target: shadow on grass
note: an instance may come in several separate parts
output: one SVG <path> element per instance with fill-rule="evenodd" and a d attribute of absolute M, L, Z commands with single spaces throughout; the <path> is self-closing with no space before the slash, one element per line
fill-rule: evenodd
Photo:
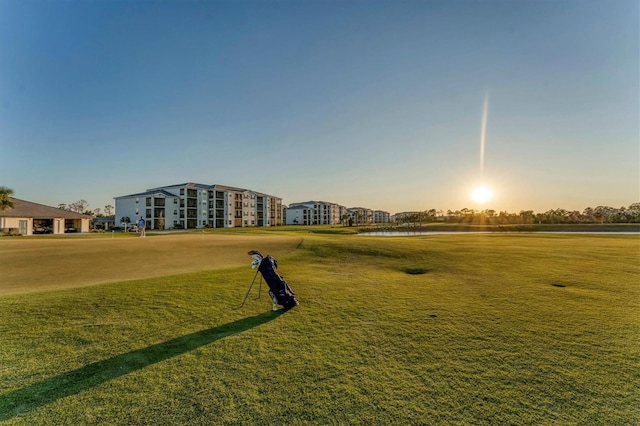
<path fill-rule="evenodd" d="M 269 312 L 242 319 L 217 327 L 193 333 L 94 363 L 85 366 L 76 370 L 65 373 L 5 394 L 0 396 L 0 421 L 4 421 L 25 413 L 65 397 L 73 395 L 101 384 L 112 379 L 122 376 L 156 363 L 178 356 L 226 337 L 243 332 L 277 318 L 283 311 Z"/>

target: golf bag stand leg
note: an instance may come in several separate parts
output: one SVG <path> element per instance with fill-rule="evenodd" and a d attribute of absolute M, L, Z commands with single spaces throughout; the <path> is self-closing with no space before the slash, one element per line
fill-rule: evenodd
<path fill-rule="evenodd" d="M 256 300 L 261 298 L 261 291 L 263 278 L 261 274 L 260 276 L 260 280 L 259 287 L 258 297 L 257 295 Z"/>
<path fill-rule="evenodd" d="M 240 308 L 244 305 L 247 299 L 253 285 L 257 276 L 258 276 L 259 271 L 256 271 L 256 273 L 246 294 L 242 303 L 239 307 Z"/>

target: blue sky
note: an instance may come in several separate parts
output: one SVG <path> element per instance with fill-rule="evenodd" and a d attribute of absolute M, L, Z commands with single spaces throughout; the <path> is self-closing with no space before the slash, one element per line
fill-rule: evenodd
<path fill-rule="evenodd" d="M 635 0 L 597 1 L 201 1 L 0 1 L 0 185 L 12 188 L 16 197 L 55 206 L 85 198 L 91 209 L 114 203 L 113 198 L 154 187 L 187 182 L 239 186 L 282 197 L 285 204 L 315 199 L 394 212 L 413 210 L 466 208 L 540 212 L 556 208 L 581 210 L 599 205 L 624 206 L 640 201 L 640 58 L 639 3 Z M 469 198 L 470 189 L 481 182 L 493 190 L 493 199 L 482 206 Z M 484 98 L 488 98 L 484 168 L 480 171 L 480 144 Z"/>

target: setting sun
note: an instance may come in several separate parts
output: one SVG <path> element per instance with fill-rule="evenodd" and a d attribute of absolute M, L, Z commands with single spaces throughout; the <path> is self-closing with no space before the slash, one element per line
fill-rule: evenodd
<path fill-rule="evenodd" d="M 480 203 L 484 203 L 490 201 L 492 198 L 492 191 L 485 186 L 478 186 L 473 189 L 471 193 L 471 197 L 475 202 Z"/>

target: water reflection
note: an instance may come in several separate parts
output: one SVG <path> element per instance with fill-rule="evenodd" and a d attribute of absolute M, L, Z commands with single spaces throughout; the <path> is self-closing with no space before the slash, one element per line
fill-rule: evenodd
<path fill-rule="evenodd" d="M 370 232 L 362 232 L 357 235 L 364 236 L 382 236 L 386 237 L 409 236 L 438 235 L 458 235 L 491 234 L 562 234 L 585 235 L 631 235 L 640 236 L 640 232 L 629 232 L 623 231 L 619 232 L 615 231 L 372 231 Z"/>

